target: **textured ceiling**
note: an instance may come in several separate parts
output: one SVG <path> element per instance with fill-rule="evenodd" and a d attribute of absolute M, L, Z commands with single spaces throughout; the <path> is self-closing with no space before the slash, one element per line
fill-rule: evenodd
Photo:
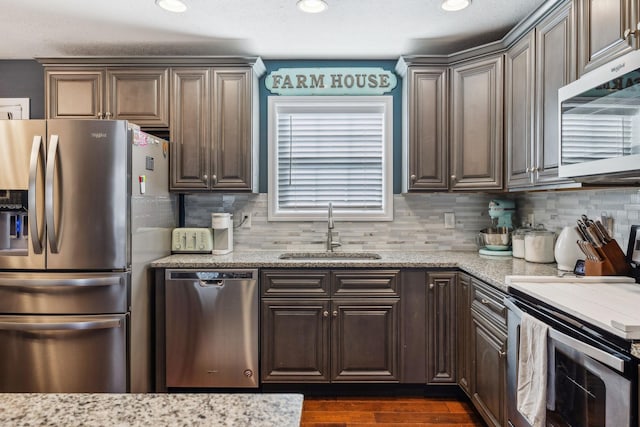
<path fill-rule="evenodd" d="M 241 55 L 260 56 L 266 59 L 395 59 L 402 55 L 450 53 L 500 38 L 519 21 L 542 4 L 545 0 L 473 0 L 471 7 L 457 13 L 445 12 L 440 8 L 440 0 L 328 0 L 329 9 L 322 14 L 305 14 L 295 7 L 296 0 L 185 0 L 189 8 L 184 14 L 173 14 L 160 9 L 150 0 L 0 0 L 0 59 L 9 59 L 61 56 L 193 55 Z"/>

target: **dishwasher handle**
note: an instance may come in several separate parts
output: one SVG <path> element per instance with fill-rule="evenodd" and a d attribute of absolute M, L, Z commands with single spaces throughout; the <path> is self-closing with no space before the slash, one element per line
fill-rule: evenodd
<path fill-rule="evenodd" d="M 203 288 L 212 287 L 217 287 L 221 288 L 224 287 L 224 280 L 220 279 L 209 280 L 205 280 L 199 279 L 198 282 L 199 286 Z"/>

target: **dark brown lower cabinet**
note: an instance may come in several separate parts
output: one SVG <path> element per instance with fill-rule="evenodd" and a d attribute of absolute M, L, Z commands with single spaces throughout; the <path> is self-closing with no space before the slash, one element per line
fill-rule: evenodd
<path fill-rule="evenodd" d="M 458 279 L 456 290 L 456 353 L 457 383 L 467 395 L 471 396 L 470 380 L 472 367 L 471 346 L 471 310 L 472 280 L 470 276 L 460 273 Z"/>
<path fill-rule="evenodd" d="M 263 383 L 318 383 L 399 382 L 398 332 L 400 295 L 395 291 L 397 271 L 350 271 L 279 270 L 267 271 L 261 274 L 261 284 L 263 288 L 261 338 L 261 377 Z M 265 298 L 264 295 L 274 294 L 274 289 L 282 289 L 282 281 L 286 281 L 289 293 L 283 291 L 278 294 L 278 298 Z M 331 280 L 331 293 L 321 291 L 327 277 Z M 314 280 L 315 285 L 310 287 L 308 278 L 313 274 L 321 276 L 321 280 Z M 331 298 L 337 291 L 359 296 Z M 349 277 L 350 291 L 344 291 L 345 277 Z M 367 297 L 368 293 L 375 296 Z"/>
<path fill-rule="evenodd" d="M 329 300 L 302 300 L 298 301 L 284 300 L 262 300 L 262 322 L 261 369 L 263 382 L 329 382 L 330 378 L 329 365 L 329 336 L 330 328 L 328 315 L 330 306 Z"/>
<path fill-rule="evenodd" d="M 472 401 L 489 426 L 504 426 L 506 418 L 506 403 L 505 399 L 506 393 L 506 344 L 507 336 L 484 318 L 481 314 L 472 308 L 472 356 L 474 361 L 472 383 Z"/>
<path fill-rule="evenodd" d="M 369 381 L 384 382 L 388 381 L 395 382 L 399 381 L 397 352 L 398 342 L 397 335 L 398 323 L 398 299 L 354 299 L 354 301 L 344 300 L 332 301 L 332 338 L 331 344 L 332 366 L 332 382 L 354 382 Z"/>
<path fill-rule="evenodd" d="M 401 382 L 423 384 L 456 384 L 456 281 L 457 273 L 407 269 L 402 271 L 401 362 L 402 369 Z"/>

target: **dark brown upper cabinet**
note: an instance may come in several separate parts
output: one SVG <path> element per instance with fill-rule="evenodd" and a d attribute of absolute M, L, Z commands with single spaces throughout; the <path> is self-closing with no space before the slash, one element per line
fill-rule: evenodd
<path fill-rule="evenodd" d="M 638 48 L 640 37 L 638 0 L 580 0 L 576 2 L 578 14 L 578 75 L 583 75 L 593 69 L 605 64 L 611 60 L 633 50 Z"/>

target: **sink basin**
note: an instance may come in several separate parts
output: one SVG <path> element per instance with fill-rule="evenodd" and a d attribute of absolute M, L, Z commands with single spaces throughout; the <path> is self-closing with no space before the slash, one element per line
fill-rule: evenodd
<path fill-rule="evenodd" d="M 333 259 L 356 260 L 361 259 L 368 260 L 381 259 L 380 255 L 376 253 L 366 252 L 287 252 L 289 253 L 284 253 L 279 256 L 280 259 L 302 260 L 309 259 Z"/>

